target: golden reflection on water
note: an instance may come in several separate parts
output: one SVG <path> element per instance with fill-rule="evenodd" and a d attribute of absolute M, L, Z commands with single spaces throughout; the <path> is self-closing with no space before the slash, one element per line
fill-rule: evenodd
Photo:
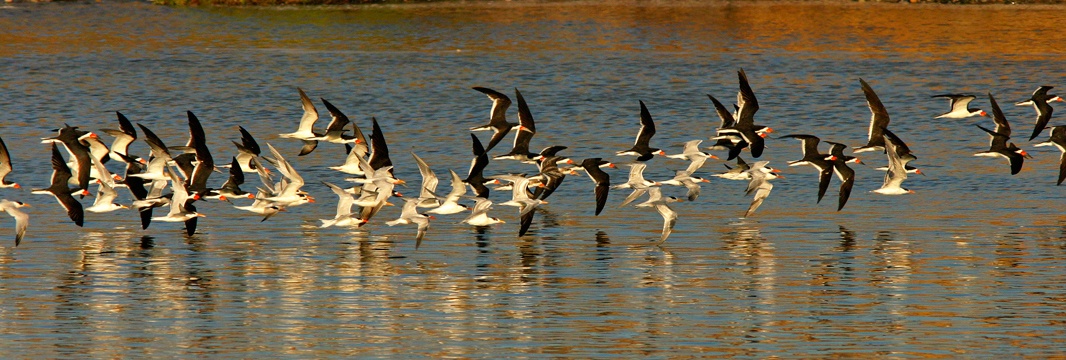
<path fill-rule="evenodd" d="M 119 52 L 129 56 L 182 47 L 351 51 L 580 51 L 591 48 L 603 51 L 654 51 L 681 55 L 723 52 L 756 53 L 769 50 L 791 52 L 802 58 L 804 53 L 842 53 L 880 59 L 902 52 L 930 60 L 962 60 L 975 56 L 1005 56 L 1019 61 L 1063 55 L 1064 47 L 1034 45 L 1030 37 L 1040 38 L 1045 45 L 1064 42 L 1066 35 L 1050 26 L 1061 21 L 1062 14 L 1053 7 L 1035 5 L 950 7 L 930 4 L 904 6 L 878 3 L 770 3 L 693 2 L 644 4 L 624 2 L 596 3 L 562 3 L 452 4 L 445 3 L 416 6 L 357 6 L 341 12 L 327 8 L 162 8 L 142 3 L 51 5 L 33 5 L 44 10 L 31 19 L 12 10 L 0 18 L 0 34 L 5 40 L 0 57 L 71 52 Z M 342 38 L 271 36 L 255 32 L 214 31 L 215 21 L 245 22 L 263 21 L 282 27 L 275 31 L 299 31 L 300 26 L 328 26 L 336 24 L 363 24 L 365 29 L 356 34 L 344 33 Z M 529 23 L 558 25 L 538 28 L 548 31 L 527 36 L 469 32 L 481 27 L 519 27 Z M 68 16 L 74 13 L 98 13 L 111 19 L 102 24 L 93 16 Z M 385 32 L 376 28 L 390 26 L 409 30 L 404 33 Z M 336 42 L 354 37 L 359 40 L 339 48 Z M 423 31 L 422 23 L 437 28 L 430 32 Z"/>

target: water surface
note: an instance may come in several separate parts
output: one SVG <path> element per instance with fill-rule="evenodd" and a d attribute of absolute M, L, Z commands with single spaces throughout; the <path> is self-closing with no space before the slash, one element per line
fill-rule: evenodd
<path fill-rule="evenodd" d="M 142 232 L 133 213 L 88 214 L 84 229 L 73 226 L 53 199 L 6 188 L 1 197 L 31 202 L 32 227 L 21 247 L 0 246 L 0 344 L 8 357 L 185 357 L 206 355 L 315 357 L 420 355 L 425 357 L 642 356 L 940 357 L 1063 356 L 1066 314 L 1066 217 L 1061 216 L 1062 190 L 1054 185 L 1059 152 L 1023 140 L 1033 123 L 1032 108 L 1011 106 L 1040 85 L 1060 85 L 1065 35 L 1053 27 L 1066 19 L 1058 7 L 1022 6 L 947 7 L 927 5 L 749 3 L 507 3 L 252 9 L 158 7 L 137 2 L 10 4 L 0 7 L 1 133 L 17 163 L 11 178 L 28 187 L 45 187 L 49 175 L 47 147 L 38 141 L 65 122 L 92 130 L 115 127 L 114 110 L 152 129 L 172 146 L 187 139 L 186 110 L 203 120 L 216 161 L 233 156 L 238 124 L 290 155 L 320 202 L 292 209 L 266 222 L 221 203 L 205 203 L 199 233 L 186 237 L 176 224 L 157 223 Z M 471 86 L 522 90 L 538 122 L 533 147 L 566 144 L 568 157 L 609 157 L 632 144 L 641 99 L 660 125 L 653 143 L 675 153 L 684 141 L 709 137 L 717 123 L 705 94 L 732 101 L 739 68 L 745 68 L 762 106 L 756 118 L 781 133 L 808 133 L 855 145 L 864 142 L 869 115 L 857 78 L 868 80 L 893 115 L 892 129 L 909 142 L 926 174 L 905 183 L 918 194 L 898 197 L 874 196 L 883 173 L 857 165 L 858 182 L 847 208 L 836 213 L 836 181 L 823 203 L 815 203 L 816 174 L 810 168 L 790 168 L 756 216 L 740 219 L 750 200 L 741 182 L 711 181 L 696 202 L 676 204 L 681 219 L 664 247 L 655 247 L 663 221 L 654 211 L 616 207 L 624 195 L 616 191 L 603 215 L 593 217 L 592 182 L 571 175 L 538 215 L 528 236 L 518 239 L 515 210 L 501 205 L 493 213 L 509 222 L 481 231 L 457 224 L 459 216 L 435 220 L 423 246 L 415 252 L 412 228 L 384 226 L 400 212 L 390 207 L 364 229 L 318 229 L 319 219 L 332 217 L 335 198 L 319 181 L 342 182 L 343 176 L 325 167 L 341 163 L 344 151 L 327 143 L 310 156 L 295 158 L 299 144 L 274 134 L 293 131 L 301 113 L 295 87 L 336 104 L 369 133 L 370 117 L 377 117 L 387 137 L 398 176 L 416 184 L 419 174 L 408 153 L 415 150 L 445 179 L 448 168 L 464 174 L 470 161 L 467 128 L 486 122 L 489 101 Z M 1010 176 L 1005 160 L 970 156 L 987 145 L 987 137 L 972 124 L 992 125 L 990 119 L 933 120 L 948 104 L 929 95 L 952 92 L 979 94 L 975 106 L 987 109 L 986 92 L 994 93 L 1015 127 L 1015 141 L 1034 155 L 1021 174 Z M 779 166 L 800 156 L 798 142 L 770 138 L 764 158 Z M 684 162 L 655 158 L 646 175 L 654 180 L 667 177 Z M 532 172 L 530 167 L 494 161 L 489 173 Z M 723 162 L 711 160 L 703 172 L 724 171 Z M 866 154 L 865 162 L 883 164 L 883 157 Z M 10 217 L 0 216 L 5 232 L 14 226 Z M 141 141 L 131 151 L 147 154 Z"/>

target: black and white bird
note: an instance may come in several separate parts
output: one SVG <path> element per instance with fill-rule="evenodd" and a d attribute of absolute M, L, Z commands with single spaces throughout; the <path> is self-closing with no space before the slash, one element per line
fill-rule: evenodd
<path fill-rule="evenodd" d="M 650 146 L 650 141 L 656 132 L 655 124 L 648 109 L 643 101 L 639 101 L 640 105 L 640 119 L 641 127 L 638 133 L 633 146 L 628 150 L 617 152 L 617 155 L 624 156 L 624 155 L 637 156 L 637 161 L 646 161 L 651 159 L 656 155 L 666 155 L 664 151 Z"/>
<path fill-rule="evenodd" d="M 1014 175 L 1021 171 L 1025 158 L 1029 157 L 1027 152 L 1019 148 L 1012 142 L 1008 144 L 1011 134 L 1011 128 L 1004 114 L 991 94 L 989 94 L 989 100 L 992 107 L 993 115 L 993 119 L 996 125 L 994 130 L 990 130 L 979 125 L 974 125 L 989 134 L 991 138 L 988 151 L 977 152 L 973 156 L 992 157 L 1002 157 L 1007 159 L 1011 168 L 1011 174 Z"/>
<path fill-rule="evenodd" d="M 868 141 L 866 145 L 854 149 L 855 153 L 871 151 L 880 151 L 884 150 L 884 140 L 883 133 L 890 123 L 890 118 L 887 110 L 879 98 L 870 85 L 860 78 L 859 80 L 869 108 L 871 115 L 870 123 L 868 131 Z"/>
<path fill-rule="evenodd" d="M 511 130 L 519 124 L 510 123 L 506 121 L 506 112 L 512 102 L 510 98 L 500 92 L 484 87 L 473 87 L 473 89 L 486 95 L 492 102 L 492 106 L 490 110 L 490 119 L 488 124 L 471 128 L 470 131 L 493 131 L 493 134 L 485 150 L 489 151 L 497 144 L 502 141 Z"/>
<path fill-rule="evenodd" d="M 1066 126 L 1056 126 L 1051 127 L 1050 138 L 1046 141 L 1034 145 L 1034 147 L 1053 146 L 1057 147 L 1061 153 L 1059 161 L 1059 171 L 1056 185 L 1060 185 L 1066 178 Z"/>
<path fill-rule="evenodd" d="M 30 207 L 29 204 L 19 201 L 11 201 L 3 198 L 0 202 L 0 211 L 4 211 L 15 220 L 15 247 L 19 246 L 28 228 L 29 222 L 29 215 L 19 209 L 25 207 Z"/>
<path fill-rule="evenodd" d="M 976 96 L 963 94 L 941 94 L 930 96 L 933 98 L 946 98 L 950 99 L 950 106 L 951 110 L 949 112 L 936 116 L 935 119 L 945 118 L 958 119 L 966 118 L 974 116 L 987 116 L 987 114 L 984 110 L 978 109 L 973 109 L 969 108 L 970 102 L 977 98 Z"/>
<path fill-rule="evenodd" d="M 745 190 L 747 195 L 754 195 L 752 202 L 744 215 L 745 218 L 750 217 L 761 205 L 769 195 L 773 187 L 769 180 L 785 177 L 778 174 L 780 171 L 776 169 L 768 167 L 769 161 L 760 161 L 751 165 L 751 169 L 747 170 L 751 180 Z"/>

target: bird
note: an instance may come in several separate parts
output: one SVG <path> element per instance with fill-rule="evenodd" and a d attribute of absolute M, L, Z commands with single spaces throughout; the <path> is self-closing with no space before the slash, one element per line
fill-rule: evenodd
<path fill-rule="evenodd" d="M 832 160 L 836 160 L 836 157 L 830 154 L 819 153 L 818 146 L 820 139 L 816 136 L 804 134 L 791 134 L 780 137 L 801 139 L 803 156 L 800 160 L 787 162 L 789 166 L 809 165 L 815 168 L 819 173 L 819 177 L 817 199 L 817 204 L 821 201 L 828 188 L 833 172 Z"/>
<path fill-rule="evenodd" d="M 19 201 L 11 201 L 3 198 L 0 202 L 0 209 L 15 219 L 15 247 L 19 246 L 28 228 L 29 222 L 29 215 L 18 209 L 25 207 L 29 207 L 32 205 Z"/>
<path fill-rule="evenodd" d="M 723 164 L 728 170 L 725 172 L 711 175 L 713 176 L 729 180 L 750 180 L 750 174 L 746 171 L 750 169 L 750 165 L 738 156 L 736 159 L 736 167 L 730 167 L 729 165 Z"/>
<path fill-rule="evenodd" d="M 474 192 L 476 197 L 488 198 L 490 190 L 485 184 L 490 183 L 500 184 L 497 179 L 491 179 L 484 176 L 483 171 L 487 166 L 489 162 L 489 158 L 485 149 L 475 134 L 470 134 L 472 141 L 472 152 L 474 157 L 469 168 L 467 177 L 463 180 Z"/>
<path fill-rule="evenodd" d="M 304 112 L 299 123 L 297 131 L 290 133 L 278 134 L 278 136 L 285 138 L 294 138 L 303 140 L 317 136 L 314 132 L 314 124 L 319 118 L 318 112 L 311 100 L 302 89 L 298 87 L 297 89 L 301 99 L 302 108 Z"/>
<path fill-rule="evenodd" d="M 1028 157 L 1028 153 L 1018 147 L 1012 142 L 1008 144 L 1011 133 L 1011 129 L 1007 120 L 1004 114 L 991 94 L 989 92 L 989 100 L 992 108 L 994 121 L 996 125 L 994 131 L 983 127 L 979 125 L 974 125 L 990 135 L 991 139 L 989 144 L 989 150 L 976 153 L 973 156 L 992 157 L 1002 157 L 1007 159 L 1011 168 L 1011 174 L 1014 175 L 1021 171 L 1025 158 Z"/>
<path fill-rule="evenodd" d="M 61 143 L 70 155 L 74 164 L 73 168 L 67 167 L 74 177 L 79 188 L 87 192 L 90 179 L 91 169 L 91 156 L 88 147 L 81 143 L 78 138 L 89 133 L 67 125 L 57 130 L 58 135 L 54 137 L 42 139 L 42 143 Z"/>
<path fill-rule="evenodd" d="M 935 119 L 945 118 L 958 119 L 966 118 L 974 116 L 987 116 L 987 114 L 984 110 L 978 109 L 970 109 L 968 105 L 972 101 L 977 97 L 973 95 L 957 94 L 941 94 L 930 96 L 933 98 L 946 98 L 950 99 L 950 106 L 951 110 L 949 112 L 936 116 Z"/>
<path fill-rule="evenodd" d="M 238 162 L 240 171 L 251 173 L 257 172 L 250 164 L 251 158 L 258 157 L 261 152 L 260 146 L 251 134 L 241 126 L 237 126 L 241 134 L 241 142 L 231 141 L 238 148 L 238 155 L 235 157 Z"/>
<path fill-rule="evenodd" d="M 516 129 L 515 137 L 512 149 L 509 153 L 502 155 L 494 156 L 493 159 L 510 159 L 528 163 L 532 163 L 539 154 L 531 153 L 529 149 L 529 142 L 536 133 L 535 123 L 528 106 L 524 98 L 516 87 L 515 91 L 518 110 L 519 123 Z"/>
<path fill-rule="evenodd" d="M 449 170 L 451 177 L 451 184 L 452 190 L 445 196 L 443 201 L 440 206 L 439 206 L 427 211 L 429 213 L 445 215 L 459 213 L 470 209 L 465 205 L 457 203 L 466 194 L 467 189 L 461 178 L 453 170 Z"/>
<path fill-rule="evenodd" d="M 758 209 L 772 191 L 773 185 L 768 181 L 779 178 L 784 178 L 784 176 L 778 175 L 779 170 L 767 167 L 769 161 L 760 161 L 751 165 L 751 169 L 747 170 L 751 179 L 745 191 L 747 195 L 755 194 L 752 202 L 744 215 L 745 218 L 749 217 Z"/>
<path fill-rule="evenodd" d="M 276 167 L 283 177 L 282 186 L 271 196 L 262 199 L 282 207 L 291 206 L 310 202 L 313 203 L 315 199 L 305 192 L 300 189 L 305 183 L 303 177 L 299 175 L 289 162 L 285 160 L 277 150 L 269 143 L 266 144 L 270 152 Z"/>
<path fill-rule="evenodd" d="M 687 172 L 694 173 L 704 165 L 707 159 L 719 159 L 716 155 L 706 153 L 700 150 L 699 147 L 703 140 L 692 140 L 685 143 L 683 149 L 682 153 L 670 155 L 666 155 L 666 158 L 681 159 L 690 161 L 690 165 L 686 169 Z"/>
<path fill-rule="evenodd" d="M 661 185 L 684 186 L 687 190 L 686 196 L 688 201 L 694 201 L 700 195 L 701 191 L 700 183 L 709 182 L 709 180 L 700 177 L 692 176 L 692 173 L 687 170 L 676 170 L 674 178 L 660 182 Z"/>
<path fill-rule="evenodd" d="M 13 171 L 13 167 L 11 157 L 6 145 L 0 137 L 0 188 L 13 188 L 18 189 L 22 187 L 16 182 L 9 181 L 5 178 Z"/>
<path fill-rule="evenodd" d="M 598 216 L 602 211 L 606 203 L 611 185 L 610 184 L 610 176 L 599 167 L 602 165 L 607 165 L 614 168 L 614 164 L 603 160 L 600 158 L 587 158 L 582 161 L 579 166 L 583 168 L 595 185 L 594 191 L 596 202 L 595 215 Z"/>
<path fill-rule="evenodd" d="M 481 227 L 497 224 L 504 223 L 506 222 L 500 218 L 487 216 L 488 211 L 492 206 L 492 201 L 485 198 L 475 198 L 475 204 L 471 211 L 471 215 L 470 215 L 460 222 L 474 226 Z"/>
<path fill-rule="evenodd" d="M 743 148 L 749 148 L 753 157 L 760 158 L 765 147 L 764 140 L 765 133 L 774 132 L 770 127 L 754 125 L 754 115 L 760 108 L 757 100 L 743 69 L 739 69 L 738 76 L 740 88 L 737 97 L 737 110 L 734 116 L 735 122 L 732 127 L 719 129 L 717 133 L 741 137 L 742 141 L 738 142 L 730 151 L 729 159 L 735 158 Z"/>
<path fill-rule="evenodd" d="M 367 222 L 358 218 L 358 213 L 352 213 L 352 207 L 355 203 L 353 196 L 342 188 L 331 183 L 323 181 L 322 183 L 331 189 L 338 197 L 338 204 L 336 210 L 336 215 L 331 219 L 324 219 L 320 220 L 322 223 L 321 228 L 333 226 L 362 226 Z"/>
<path fill-rule="evenodd" d="M 1046 127 L 1053 113 L 1053 109 L 1048 103 L 1048 101 L 1062 101 L 1062 98 L 1054 95 L 1048 95 L 1047 92 L 1054 86 L 1039 86 L 1027 101 L 1016 103 L 1017 106 L 1032 105 L 1037 114 L 1035 121 L 1035 127 L 1029 139 L 1031 141 L 1037 137 Z"/>
<path fill-rule="evenodd" d="M 867 82 L 860 78 L 859 80 L 869 108 L 871 112 L 871 118 L 868 133 L 868 141 L 866 145 L 854 149 L 853 153 L 858 153 L 870 151 L 882 151 L 884 148 L 884 141 L 883 132 L 890 123 L 890 118 L 887 110 L 877 95 Z"/>
<path fill-rule="evenodd" d="M 117 191 L 114 189 L 116 185 L 116 178 L 104 167 L 100 158 L 95 158 L 93 162 L 99 176 L 95 181 L 99 185 L 96 197 L 93 205 L 83 210 L 96 213 L 110 212 L 122 209 L 128 209 L 128 206 L 115 203 L 114 202 L 118 195 Z"/>
<path fill-rule="evenodd" d="M 512 199 L 499 205 L 515 206 L 519 208 L 520 224 L 519 232 L 518 236 L 520 237 L 525 235 L 529 228 L 535 213 L 533 210 L 540 205 L 548 203 L 546 201 L 532 198 L 529 192 L 528 187 L 530 179 L 519 175 L 505 175 L 498 178 L 512 182 Z M 544 186 L 543 183 L 537 186 Z"/>
<path fill-rule="evenodd" d="M 187 110 L 189 129 L 190 127 L 190 139 L 187 145 L 195 150 L 195 158 L 196 162 L 191 173 L 187 174 L 186 183 L 189 192 L 200 195 L 191 198 L 197 200 L 206 195 L 208 190 L 207 183 L 210 176 L 215 170 L 214 162 L 206 143 L 206 135 L 199 119 L 193 112 Z"/>
<path fill-rule="evenodd" d="M 403 224 L 417 224 L 416 244 L 415 249 L 418 249 L 428 229 L 430 224 L 429 220 L 436 218 L 430 215 L 417 213 L 417 209 L 418 199 L 410 198 L 403 198 L 406 202 L 402 208 L 400 217 L 398 219 L 386 222 L 386 225 L 393 226 Z"/>
<path fill-rule="evenodd" d="M 630 170 L 627 182 L 613 186 L 617 189 L 622 189 L 629 188 L 634 190 L 629 196 L 628 195 L 619 207 L 624 207 L 641 196 L 646 193 L 648 188 L 652 186 L 657 186 L 662 185 L 657 182 L 646 180 L 643 175 L 643 172 L 646 168 L 647 164 L 638 162 L 636 163 L 629 164 Z"/>
<path fill-rule="evenodd" d="M 488 88 L 482 87 L 473 87 L 473 89 L 486 95 L 492 102 L 492 106 L 490 112 L 490 120 L 488 124 L 470 128 L 470 131 L 483 131 L 492 130 L 493 134 L 485 150 L 489 151 L 505 137 L 517 124 L 506 122 L 506 112 L 512 102 L 511 99 L 504 94 Z"/>
<path fill-rule="evenodd" d="M 678 216 L 674 210 L 667 205 L 670 203 L 684 201 L 675 197 L 669 197 L 663 196 L 659 187 L 653 187 L 648 189 L 649 197 L 647 201 L 636 205 L 636 207 L 654 207 L 659 214 L 663 217 L 664 223 L 660 239 L 655 245 L 660 245 L 664 243 L 671 233 L 676 224 Z"/>
<path fill-rule="evenodd" d="M 35 189 L 31 190 L 31 194 L 46 194 L 54 196 L 60 204 L 67 212 L 69 218 L 79 227 L 83 226 L 84 218 L 84 210 L 82 205 L 71 194 L 76 190 L 80 190 L 80 194 L 85 196 L 89 195 L 88 191 L 84 189 L 71 189 L 67 183 L 71 177 L 71 171 L 62 157 L 54 142 L 51 147 L 52 153 L 51 163 L 53 170 L 50 187 L 42 189 Z"/>
<path fill-rule="evenodd" d="M 640 100 L 640 120 L 641 126 L 633 146 L 628 150 L 617 152 L 617 155 L 626 155 L 637 156 L 637 161 L 646 161 L 651 159 L 656 155 L 666 155 L 665 152 L 657 148 L 650 147 L 650 139 L 655 135 L 656 131 L 654 122 L 644 102 Z"/>
<path fill-rule="evenodd" d="M 246 197 L 254 200 L 254 194 L 244 191 L 240 187 L 245 181 L 244 173 L 237 157 L 232 157 L 229 173 L 229 176 L 226 181 L 222 186 L 216 189 L 208 189 L 204 197 L 208 199 L 217 199 L 225 201 L 232 198 Z M 250 164 L 259 162 L 249 160 Z"/>
<path fill-rule="evenodd" d="M 343 144 L 354 143 L 354 147 L 359 147 L 366 148 L 366 140 L 357 125 L 353 122 L 336 107 L 324 98 L 320 98 L 330 114 L 331 118 L 324 133 L 314 133 L 312 137 L 301 138 L 304 144 L 297 156 L 304 156 L 314 151 L 317 147 L 319 141 L 325 141 L 333 143 Z M 352 124 L 354 131 L 354 135 L 349 135 L 345 134 L 348 124 Z M 305 104 L 305 116 L 307 110 Z"/>
<path fill-rule="evenodd" d="M 883 128 L 881 132 L 884 138 L 893 143 L 897 154 L 902 162 L 907 173 L 913 173 L 921 175 L 925 175 L 926 174 L 919 169 L 908 164 L 917 159 L 905 142 L 904 142 L 893 132 Z M 888 171 L 888 166 L 875 168 L 877 169 L 875 170 Z"/>
<path fill-rule="evenodd" d="M 442 201 L 435 194 L 439 183 L 439 179 L 426 162 L 420 157 L 412 151 L 411 154 L 415 160 L 422 178 L 422 183 L 419 196 L 420 202 L 418 207 L 437 207 L 441 205 Z M 460 182 L 460 186 L 464 188 L 464 194 L 466 185 Z"/>
<path fill-rule="evenodd" d="M 129 146 L 137 139 L 137 133 L 135 128 L 127 117 L 120 112 L 116 111 L 117 118 L 119 123 L 119 129 L 103 129 L 102 132 L 114 137 L 110 150 L 110 157 L 117 161 L 124 161 L 120 155 L 129 156 L 128 150 Z"/>
<path fill-rule="evenodd" d="M 913 194 L 915 191 L 901 187 L 902 183 L 908 178 L 904 160 L 902 159 L 895 142 L 889 140 L 889 135 L 883 135 L 885 138 L 885 148 L 888 160 L 888 166 L 882 187 L 873 191 L 873 192 L 886 195 L 892 195 Z"/>
<path fill-rule="evenodd" d="M 841 181 L 839 190 L 838 207 L 837 211 L 841 211 L 849 199 L 855 180 L 855 171 L 846 164 L 850 162 L 861 163 L 861 161 L 858 157 L 844 155 L 843 150 L 848 146 L 841 143 L 827 141 L 825 142 L 831 145 L 830 152 L 831 157 L 826 158 L 832 165 L 833 171 Z"/>
<path fill-rule="evenodd" d="M 194 207 L 189 206 L 190 202 L 187 200 L 197 200 L 199 194 L 190 194 L 186 186 L 172 170 L 168 169 L 165 171 L 171 179 L 171 186 L 173 193 L 170 203 L 170 210 L 165 216 L 153 217 L 154 220 L 169 222 L 185 222 L 193 218 L 200 217 L 205 217 L 205 215 L 196 212 Z"/>
<path fill-rule="evenodd" d="M 1051 126 L 1050 138 L 1046 141 L 1034 145 L 1034 147 L 1054 146 L 1058 148 L 1061 153 L 1059 161 L 1059 173 L 1056 184 L 1059 185 L 1066 179 L 1066 126 Z"/>

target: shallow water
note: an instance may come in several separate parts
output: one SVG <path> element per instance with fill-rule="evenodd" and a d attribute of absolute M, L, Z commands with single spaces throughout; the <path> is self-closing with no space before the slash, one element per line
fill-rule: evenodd
<path fill-rule="evenodd" d="M 561 356 L 923 357 L 1062 356 L 1066 334 L 1066 217 L 1061 215 L 1062 188 L 1054 186 L 1059 152 L 1024 141 L 1032 126 L 1033 109 L 1009 104 L 1026 99 L 1038 85 L 1060 85 L 1065 35 L 1052 28 L 1066 17 L 1058 7 L 752 3 L 623 3 L 449 4 L 296 9 L 167 8 L 134 2 L 10 4 L 0 7 L 1 133 L 17 164 L 10 178 L 28 187 L 45 187 L 49 174 L 47 148 L 37 140 L 65 122 L 92 130 L 115 127 L 114 110 L 152 129 L 172 146 L 187 139 L 186 109 L 203 120 L 216 162 L 235 154 L 238 124 L 290 155 L 319 202 L 291 209 L 265 222 L 217 202 L 203 204 L 199 232 L 188 238 L 177 224 L 157 223 L 142 232 L 133 213 L 88 214 L 84 229 L 73 226 L 53 199 L 6 188 L 0 197 L 31 202 L 32 225 L 22 246 L 0 245 L 0 344 L 6 357 L 345 356 L 505 357 Z M 675 204 L 681 219 L 663 248 L 652 246 L 663 226 L 658 213 L 616 206 L 625 195 L 615 190 L 603 215 L 594 217 L 591 181 L 572 175 L 537 215 L 529 235 L 518 239 L 515 209 L 499 205 L 492 213 L 509 222 L 480 231 L 458 224 L 459 216 L 440 216 L 416 252 L 412 228 L 383 226 L 400 211 L 389 207 L 364 229 L 318 229 L 319 219 L 333 217 L 335 197 L 319 181 L 342 182 L 343 176 L 325 167 L 341 163 L 344 151 L 327 143 L 309 156 L 295 158 L 299 143 L 274 135 L 292 131 L 301 113 L 295 87 L 335 103 L 369 133 L 371 115 L 381 121 L 399 177 L 419 183 L 409 151 L 416 151 L 445 180 L 448 168 L 464 174 L 471 158 L 467 128 L 486 122 L 490 102 L 471 86 L 522 90 L 538 123 L 532 147 L 566 144 L 568 157 L 609 157 L 630 145 L 638 126 L 638 99 L 646 102 L 659 127 L 652 144 L 676 153 L 684 141 L 709 137 L 717 123 L 705 94 L 732 101 L 738 68 L 745 68 L 762 106 L 756 118 L 781 134 L 808 133 L 856 146 L 865 141 L 868 112 L 857 78 L 868 80 L 892 114 L 892 129 L 910 144 L 927 176 L 913 176 L 905 185 L 918 194 L 894 197 L 872 195 L 884 176 L 870 167 L 856 166 L 859 179 L 847 208 L 836 213 L 836 179 L 822 205 L 815 202 L 816 173 L 808 168 L 787 168 L 764 205 L 750 219 L 739 218 L 750 202 L 741 183 L 714 179 L 696 202 Z M 1035 156 L 1013 177 L 1004 160 L 970 156 L 987 145 L 987 136 L 971 124 L 992 125 L 990 119 L 932 120 L 948 106 L 930 95 L 949 92 L 978 93 L 977 107 L 987 108 L 986 92 L 994 93 L 1015 127 L 1015 141 Z M 764 158 L 779 167 L 800 156 L 797 141 L 770 139 Z M 655 158 L 645 175 L 664 179 L 684 162 Z M 488 173 L 531 172 L 531 168 L 497 160 Z M 703 172 L 724 171 L 723 161 L 710 160 Z M 14 222 L 4 215 L 0 231 L 10 232 Z M 130 151 L 146 155 L 148 146 L 139 141 Z M 865 162 L 883 164 L 883 157 L 865 154 Z"/>

